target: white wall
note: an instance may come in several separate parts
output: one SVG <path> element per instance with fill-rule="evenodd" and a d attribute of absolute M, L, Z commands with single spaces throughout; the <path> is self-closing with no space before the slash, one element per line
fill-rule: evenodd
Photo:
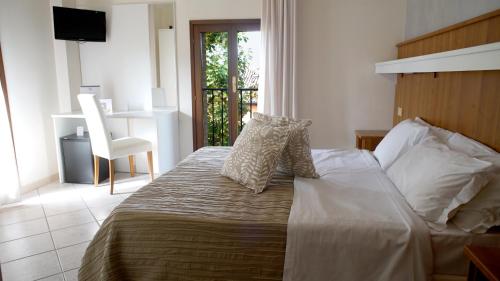
<path fill-rule="evenodd" d="M 180 114 L 179 118 L 180 124 L 180 145 L 181 158 L 183 158 L 193 151 L 192 117 L 191 82 L 190 41 L 189 24 L 189 20 L 216 19 L 260 18 L 261 1 L 257 0 L 179 0 L 175 2 L 177 47 L 178 81 L 179 106 Z"/>
<path fill-rule="evenodd" d="M 174 27 L 174 3 L 173 3 L 153 4 L 150 5 L 150 15 L 152 15 L 154 36 L 154 48 L 155 46 L 156 85 L 158 87 L 162 87 L 161 82 L 160 57 L 165 54 L 160 53 L 160 38 L 159 29 L 169 29 L 170 26 Z M 168 55 L 173 55 L 175 58 L 175 35 L 172 42 L 163 42 L 167 43 L 172 47 L 173 53 Z M 175 98 L 172 103 L 177 107 L 177 92 L 175 89 Z M 176 68 L 175 62 L 172 66 L 172 68 Z M 175 33 L 175 29 L 172 29 L 172 33 Z M 167 51 L 168 52 L 172 51 L 169 48 Z M 176 75 L 174 79 L 176 82 Z M 175 87 L 176 90 L 176 84 Z"/>
<path fill-rule="evenodd" d="M 405 1 L 397 0 L 309 0 L 307 1 L 298 1 L 297 14 L 298 21 L 297 48 L 297 87 L 299 94 L 299 117 L 313 119 L 313 124 L 310 131 L 312 147 L 355 147 L 354 129 L 391 129 L 395 89 L 395 80 L 393 76 L 385 76 L 373 73 L 375 62 L 396 58 L 396 44 L 404 39 L 405 13 Z"/>
<path fill-rule="evenodd" d="M 2 49 L 13 124 L 13 128 L 21 185 L 25 187 L 43 183 L 57 173 L 56 155 L 52 124 L 51 114 L 59 111 L 58 102 L 56 74 L 55 70 L 51 11 L 49 0 L 15 0 L 0 0 L 0 41 Z"/>
<path fill-rule="evenodd" d="M 169 106 L 177 107 L 178 102 L 177 95 L 177 73 L 176 62 L 175 39 L 175 29 L 162 29 L 158 31 L 158 55 L 158 62 L 159 86 L 164 90 L 166 101 L 166 105 Z"/>
<path fill-rule="evenodd" d="M 406 37 L 408 39 L 463 21 L 500 8 L 500 0 L 414 0 L 408 0 L 407 8 Z"/>
<path fill-rule="evenodd" d="M 77 99 L 81 83 L 81 73 L 79 49 L 79 43 L 74 41 L 58 40 L 54 39 L 53 41 L 58 92 L 59 102 L 59 109 L 61 112 L 80 111 L 80 106 Z M 76 0 L 50 0 L 50 5 L 74 8 L 76 7 Z"/>
<path fill-rule="evenodd" d="M 395 44 L 403 40 L 406 10 L 405 1 L 397 0 L 313 0 L 303 1 L 299 0 L 297 10 L 298 26 L 297 45 L 297 87 L 299 94 L 299 117 L 312 119 L 311 138 L 313 147 L 354 147 L 354 129 L 385 129 L 391 127 L 395 87 L 394 77 L 374 74 L 374 62 L 396 58 Z M 181 153 L 183 157 L 192 151 L 192 122 L 190 53 L 189 42 L 189 19 L 260 18 L 260 1 L 226 1 L 178 0 L 176 4 L 178 66 L 179 78 Z"/>
<path fill-rule="evenodd" d="M 151 89 L 153 85 L 151 61 L 151 53 L 149 33 L 149 10 L 147 4 L 131 4 L 129 5 L 114 5 L 107 11 L 107 42 L 87 42 L 80 45 L 82 84 L 87 85 L 102 85 L 103 97 L 109 97 L 113 99 L 113 110 L 143 110 L 146 96 L 150 95 Z"/>

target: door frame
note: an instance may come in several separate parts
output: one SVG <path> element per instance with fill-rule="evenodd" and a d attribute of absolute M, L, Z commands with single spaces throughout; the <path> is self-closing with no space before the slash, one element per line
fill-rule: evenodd
<path fill-rule="evenodd" d="M 222 20 L 190 20 L 190 41 L 191 63 L 192 108 L 193 142 L 193 150 L 196 150 L 204 146 L 203 109 L 203 98 L 197 98 L 202 96 L 201 87 L 201 64 L 195 63 L 201 60 L 201 43 L 198 34 L 202 32 L 215 32 L 223 30 L 232 33 L 236 33 L 240 31 L 247 31 L 260 30 L 260 19 L 226 19 Z M 238 61 L 237 42 L 237 37 L 228 34 L 228 61 Z M 237 111 L 230 110 L 237 107 L 237 101 L 233 98 L 228 98 L 228 116 L 229 122 L 237 122 Z M 238 133 L 237 126 L 229 126 L 229 137 L 230 141 L 236 139 Z M 228 81 L 233 76 L 238 78 L 238 69 L 228 64 Z M 237 95 L 229 85 L 230 81 L 228 83 L 228 97 Z"/>
<path fill-rule="evenodd" d="M 8 121 L 10 127 L 10 131 L 12 142 L 16 164 L 17 166 L 17 155 L 14 140 L 14 136 L 13 131 L 11 114 L 10 105 L 8 94 L 7 84 L 6 80 L 5 71 L 1 46 L 0 44 L 0 79 L 3 95 L 2 99 L 3 98 L 5 103 Z"/>
<path fill-rule="evenodd" d="M 18 186 L 20 184 L 19 179 L 19 171 L 17 155 L 16 146 L 15 146 L 13 129 L 9 98 L 6 78 L 4 64 L 3 56 L 1 47 L 1 43 L 0 46 L 0 76 L 1 86 L 3 94 L 3 97 L 0 97 L 4 99 L 6 110 L 8 121 L 13 152 L 14 162 L 15 162 L 18 182 Z M 1 272 L 0 270 L 0 274 L 1 276 Z M 1 281 L 1 277 L 0 280 Z"/>

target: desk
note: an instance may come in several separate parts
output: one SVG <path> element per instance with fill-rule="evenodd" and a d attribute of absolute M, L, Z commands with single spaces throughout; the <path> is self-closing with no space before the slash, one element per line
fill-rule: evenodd
<path fill-rule="evenodd" d="M 176 108 L 167 107 L 150 111 L 135 111 L 115 112 L 106 115 L 107 119 L 106 122 L 110 131 L 115 139 L 120 137 L 131 136 L 147 139 L 153 143 L 153 157 L 155 173 L 162 174 L 174 168 L 179 160 L 178 125 L 178 112 Z M 54 129 L 60 183 L 64 183 L 64 168 L 61 150 L 60 138 L 69 134 L 76 133 L 76 126 L 82 126 L 87 130 L 85 119 L 82 112 L 68 112 L 70 113 L 52 114 Z M 146 155 L 136 155 L 136 170 L 139 172 L 147 172 Z M 119 159 L 115 162 L 117 171 L 129 172 L 128 159 Z"/>

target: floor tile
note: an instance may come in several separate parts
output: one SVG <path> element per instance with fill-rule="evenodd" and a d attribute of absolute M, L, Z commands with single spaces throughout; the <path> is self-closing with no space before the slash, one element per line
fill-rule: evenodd
<path fill-rule="evenodd" d="M 61 273 L 59 274 L 58 274 L 47 277 L 40 279 L 36 280 L 39 281 L 63 281 L 65 280 L 62 273 Z"/>
<path fill-rule="evenodd" d="M 91 207 L 90 210 L 91 212 L 97 220 L 102 220 L 106 219 L 109 215 L 114 209 L 115 207 L 119 205 L 120 204 L 112 204 L 110 205 L 94 207 Z"/>
<path fill-rule="evenodd" d="M 47 217 L 48 224 L 51 231 L 72 226 L 80 225 L 94 221 L 94 218 L 88 209 L 82 209 L 84 210 L 75 211 Z"/>
<path fill-rule="evenodd" d="M 90 223 L 72 227 L 70 227 L 58 230 L 52 232 L 52 235 L 56 248 L 57 249 L 68 246 L 73 245 L 92 240 L 93 237 L 99 228 L 99 225 L 95 222 Z"/>
<path fill-rule="evenodd" d="M 60 273 L 61 271 L 56 253 L 54 251 L 41 254 L 10 262 L 2 264 L 2 272 L 4 281 L 31 280 L 39 279 Z"/>
<path fill-rule="evenodd" d="M 57 281 L 66 279 L 66 281 L 77 280 L 78 270 L 82 257 L 90 240 L 111 211 L 134 192 L 149 182 L 149 177 L 145 174 L 138 174 L 132 179 L 128 173 L 117 173 L 115 185 L 115 195 L 109 195 L 109 182 L 103 182 L 99 187 L 83 184 L 62 184 L 55 182 L 21 196 L 21 201 L 0 207 L 0 261 L 5 263 L 2 266 L 4 281 L 15 280 L 31 280 L 36 279 L 50 281 Z"/>
<path fill-rule="evenodd" d="M 43 190 L 43 188 L 39 188 L 39 194 L 41 203 L 45 205 L 52 204 L 62 203 L 80 199 L 80 195 L 76 188 L 75 189 L 72 185 L 70 186 L 59 188 L 52 189 L 54 188 L 50 188 L 47 190 Z"/>
<path fill-rule="evenodd" d="M 86 209 L 87 207 L 84 202 L 80 197 L 76 198 L 73 198 L 65 200 L 63 198 L 58 202 L 45 203 L 43 204 L 46 216 L 50 216 L 65 213 L 66 213 L 79 210 Z"/>
<path fill-rule="evenodd" d="M 73 270 L 72 270 L 64 272 L 64 275 L 66 279 L 66 281 L 78 281 L 78 273 L 79 269 L 75 269 Z"/>
<path fill-rule="evenodd" d="M 32 191 L 25 193 L 21 195 L 21 201 L 15 204 L 21 205 L 28 206 L 40 205 L 38 190 L 32 190 Z"/>
<path fill-rule="evenodd" d="M 38 219 L 30 221 L 13 224 L 8 225 L 4 226 L 0 226 L 0 243 L 33 235 L 48 232 L 48 228 L 45 217 L 41 219 Z"/>
<path fill-rule="evenodd" d="M 57 250 L 60 260 L 63 271 L 66 271 L 81 267 L 81 260 L 90 242 L 86 242 L 84 243 L 64 248 Z"/>
<path fill-rule="evenodd" d="M 115 194 L 129 194 L 134 192 L 138 190 L 149 183 L 149 176 L 145 176 L 137 179 L 122 182 L 115 185 Z"/>
<path fill-rule="evenodd" d="M 121 196 L 125 199 L 127 199 L 129 197 L 131 197 L 129 196 L 133 194 L 131 193 L 123 193 L 119 195 Z"/>
<path fill-rule="evenodd" d="M 121 203 L 124 199 L 123 197 L 117 194 L 113 195 L 109 195 L 109 191 L 96 191 L 92 192 L 88 192 L 82 195 L 83 200 L 85 201 L 88 207 L 94 207 Z"/>
<path fill-rule="evenodd" d="M 49 233 L 45 233 L 37 235 L 2 243 L 0 245 L 0 262 L 3 263 L 22 258 L 29 256 L 38 254 L 49 251 L 54 250 L 54 246 L 51 237 Z"/>
<path fill-rule="evenodd" d="M 53 182 L 46 185 L 38 189 L 39 194 L 42 195 L 46 194 L 59 192 L 64 191 L 72 190 L 74 186 L 72 183 L 60 183 L 57 181 L 58 182 Z"/>
<path fill-rule="evenodd" d="M 32 220 L 44 217 L 43 208 L 39 205 L 34 206 L 18 206 L 9 208 L 1 209 L 0 212 L 0 226 Z"/>

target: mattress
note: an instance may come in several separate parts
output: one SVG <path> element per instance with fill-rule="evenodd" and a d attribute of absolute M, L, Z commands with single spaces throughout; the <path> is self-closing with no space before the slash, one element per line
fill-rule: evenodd
<path fill-rule="evenodd" d="M 139 190 L 114 209 L 95 236 L 84 254 L 78 280 L 282 280 L 286 241 L 287 222 L 293 197 L 293 177 L 276 174 L 267 188 L 263 193 L 257 194 L 225 177 L 221 176 L 219 172 L 230 149 L 225 147 L 207 147 L 199 150 L 189 156 L 173 170 L 163 175 Z"/>
<path fill-rule="evenodd" d="M 467 259 L 464 255 L 464 245 L 470 245 L 500 247 L 500 230 L 496 229 L 492 229 L 488 233 L 482 234 L 476 234 L 464 232 L 450 222 L 446 229 L 440 232 L 430 229 L 430 231 L 434 260 L 434 274 L 459 275 L 463 276 L 467 275 L 468 265 Z"/>

